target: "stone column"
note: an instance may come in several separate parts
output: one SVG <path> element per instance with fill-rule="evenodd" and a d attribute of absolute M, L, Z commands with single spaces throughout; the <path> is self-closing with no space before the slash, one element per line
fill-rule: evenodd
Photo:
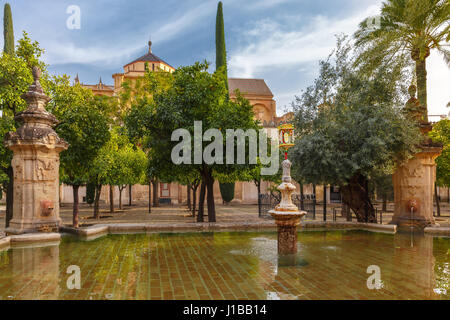
<path fill-rule="evenodd" d="M 412 84 L 409 88 L 410 99 L 407 102 L 404 109 L 406 116 L 415 121 L 423 134 L 423 140 L 419 147 L 422 150 L 406 163 L 398 167 L 393 176 L 394 196 L 394 213 L 391 224 L 396 224 L 401 229 L 408 229 L 412 228 L 421 230 L 430 225 L 435 224 L 433 213 L 433 204 L 434 186 L 436 179 L 436 168 L 435 159 L 442 153 L 442 145 L 434 142 L 428 137 L 428 133 L 432 130 L 432 125 L 424 117 L 426 110 L 415 96 L 416 94 L 416 87 Z"/>
<path fill-rule="evenodd" d="M 280 204 L 273 210 L 268 212 L 274 217 L 278 230 L 278 253 L 281 255 L 297 254 L 297 229 L 302 217 L 306 215 L 306 212 L 297 210 L 299 209 L 292 202 L 292 194 L 296 188 L 292 183 L 292 180 L 290 174 L 291 163 L 288 159 L 282 162 L 283 172 L 282 184 L 277 188 L 280 190 L 282 197 Z"/>
<path fill-rule="evenodd" d="M 16 131 L 8 133 L 5 140 L 5 145 L 14 152 L 12 163 L 14 173 L 14 197 L 13 216 L 8 229 L 6 230 L 8 234 L 18 234 L 43 231 L 57 231 L 61 221 L 59 214 L 59 153 L 68 148 L 68 144 L 58 136 L 52 127 L 58 123 L 57 119 L 44 109 L 50 98 L 45 95 L 39 81 L 41 71 L 36 66 L 33 70 L 34 82 L 22 97 L 28 103 L 28 108 L 16 116 L 15 120 L 23 124 Z"/>
<path fill-rule="evenodd" d="M 411 228 L 418 229 L 422 229 L 435 223 L 433 215 L 433 205 L 434 185 L 436 178 L 436 168 L 435 159 L 441 154 L 441 148 L 437 147 L 422 147 L 422 152 L 417 154 L 405 164 L 399 167 L 393 175 L 394 195 L 394 200 L 395 204 L 394 213 L 391 223 L 398 225 L 399 229 Z"/>
<path fill-rule="evenodd" d="M 299 215 L 293 214 L 279 214 L 275 219 L 277 225 L 278 235 L 278 254 L 283 255 L 293 254 L 297 253 L 297 243 L 298 239 L 297 234 L 297 229 L 301 219 Z"/>

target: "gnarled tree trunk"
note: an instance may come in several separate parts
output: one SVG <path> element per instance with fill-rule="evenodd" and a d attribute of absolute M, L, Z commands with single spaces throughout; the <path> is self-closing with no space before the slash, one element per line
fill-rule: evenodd
<path fill-rule="evenodd" d="M 79 226 L 79 185 L 74 185 L 72 186 L 73 190 L 73 226 L 74 228 L 78 228 Z"/>
<path fill-rule="evenodd" d="M 149 187 L 148 196 L 148 212 L 151 213 L 151 204 L 152 204 L 151 202 L 152 198 L 151 200 L 152 184 L 150 180 L 148 186 Z"/>
<path fill-rule="evenodd" d="M 188 184 L 187 187 L 187 206 L 189 211 L 193 210 L 192 209 L 191 198 L 191 184 Z"/>
<path fill-rule="evenodd" d="M 207 197 L 208 217 L 208 222 L 216 222 L 215 202 L 214 201 L 214 189 L 213 191 L 214 183 L 214 178 L 212 177 L 212 173 L 210 170 L 206 170 L 205 174 L 207 191 Z"/>
<path fill-rule="evenodd" d="M 153 188 L 153 207 L 159 207 L 159 198 L 158 194 L 159 190 L 158 185 L 158 181 L 156 180 L 152 180 Z"/>
<path fill-rule="evenodd" d="M 370 199 L 369 194 L 367 189 L 368 185 L 368 181 L 363 175 L 359 174 L 355 174 L 350 180 L 347 185 L 341 187 L 342 193 L 342 201 L 350 207 L 356 215 L 358 222 L 362 222 L 377 223 L 377 221 L 375 213 L 375 209 Z"/>
<path fill-rule="evenodd" d="M 195 217 L 196 209 L 196 203 L 197 199 L 196 198 L 197 190 L 199 185 L 198 184 L 194 186 L 192 192 L 193 190 L 192 205 L 192 216 Z"/>
<path fill-rule="evenodd" d="M 112 185 L 110 185 L 109 188 L 110 205 L 110 212 L 113 213 L 114 213 L 114 188 L 113 190 L 114 186 Z"/>
<path fill-rule="evenodd" d="M 204 181 L 202 180 L 201 186 L 200 188 L 199 207 L 197 218 L 197 222 L 204 222 L 204 206 L 206 191 L 206 185 Z"/>
<path fill-rule="evenodd" d="M 94 219 L 99 219 L 100 217 L 100 210 L 99 205 L 100 197 L 101 193 L 102 185 L 97 185 L 96 188 L 95 192 L 94 209 Z"/>
<path fill-rule="evenodd" d="M 324 185 L 323 188 L 323 221 L 326 221 L 327 219 L 327 185 Z"/>
<path fill-rule="evenodd" d="M 258 200 L 258 215 L 261 216 L 262 212 L 261 194 L 261 179 L 254 181 L 256 186 L 257 186 Z"/>
<path fill-rule="evenodd" d="M 129 188 L 129 205 L 131 208 L 132 204 L 132 186 L 130 183 Z"/>
<path fill-rule="evenodd" d="M 123 191 L 126 187 L 126 185 L 123 185 L 119 186 L 119 209 L 122 210 L 123 210 L 122 199 L 122 195 Z"/>

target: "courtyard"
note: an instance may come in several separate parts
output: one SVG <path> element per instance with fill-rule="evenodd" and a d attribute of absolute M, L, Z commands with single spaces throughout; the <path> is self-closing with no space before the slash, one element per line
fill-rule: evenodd
<path fill-rule="evenodd" d="M 171 1 L 116 1 L 112 6 L 84 0 L 74 5 L 65 0 L 55 1 L 3 3 L 3 50 L 0 56 L 0 303 L 15 300 L 176 300 L 145 306 L 147 312 L 164 311 L 166 319 L 235 318 L 275 319 L 275 315 L 302 314 L 304 305 L 290 304 L 292 311 L 274 300 L 450 300 L 450 111 L 448 84 L 450 80 L 450 2 L 438 0 L 347 0 L 325 4 L 320 1 Z M 314 307 L 314 312 L 348 310 L 354 308 Z M 28 308 L 34 312 L 58 314 L 51 309 Z M 136 309 L 123 307 L 128 316 Z"/>
<path fill-rule="evenodd" d="M 109 205 L 102 205 L 100 219 L 93 219 L 92 206 L 84 204 L 80 208 L 80 216 L 81 226 L 90 226 L 98 224 L 107 224 L 128 223 L 133 224 L 140 223 L 164 225 L 183 224 L 191 224 L 196 223 L 196 218 L 192 217 L 192 214 L 185 205 L 179 205 L 152 207 L 150 214 L 148 211 L 148 203 L 142 202 L 129 206 L 125 205 L 123 210 L 115 209 L 114 213 L 109 212 Z M 258 213 L 258 205 L 253 205 L 230 204 L 228 205 L 217 205 L 217 222 L 233 223 L 237 226 L 247 223 L 254 223 L 271 221 L 273 219 L 268 216 L 259 218 Z M 334 214 L 336 210 L 336 221 L 344 222 L 348 220 L 341 215 L 342 208 L 340 204 L 327 204 L 327 222 L 333 222 Z M 446 202 L 441 202 L 441 217 L 436 217 L 436 222 L 443 227 L 450 227 L 450 205 Z M 72 223 L 72 206 L 64 203 L 61 208 L 61 217 L 63 225 L 70 226 Z M 308 214 L 303 221 L 323 221 L 323 206 L 319 203 L 316 207 L 316 219 L 313 219 L 312 214 Z M 388 211 L 383 213 L 382 224 L 387 224 L 391 221 L 393 213 L 393 203 L 388 203 Z M 4 231 L 5 206 L 0 205 L 0 231 Z M 381 210 L 381 203 L 376 206 Z M 354 216 L 352 220 L 356 220 Z"/>

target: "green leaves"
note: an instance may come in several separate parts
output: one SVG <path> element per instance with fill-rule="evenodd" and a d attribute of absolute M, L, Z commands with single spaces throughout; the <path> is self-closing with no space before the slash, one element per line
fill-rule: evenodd
<path fill-rule="evenodd" d="M 116 127 L 111 130 L 111 137 L 107 143 L 99 150 L 99 153 L 94 161 L 92 172 L 101 184 L 105 184 L 121 186 L 126 185 L 132 185 L 140 183 L 145 183 L 145 172 L 147 161 L 146 155 L 141 149 L 137 149 L 129 142 L 128 138 L 123 132 L 120 127 Z"/>
<path fill-rule="evenodd" d="M 445 119 L 438 122 L 434 127 L 432 132 L 430 132 L 430 136 L 434 141 L 440 142 L 444 145 L 442 153 L 436 160 L 437 167 L 436 174 L 436 180 L 438 185 L 443 186 L 450 186 L 450 120 Z"/>
<path fill-rule="evenodd" d="M 98 155 L 101 148 L 109 139 L 109 129 L 111 110 L 110 106 L 106 100 L 100 97 L 94 97 L 92 91 L 84 88 L 78 84 L 71 86 L 69 77 L 65 76 L 54 77 L 48 82 L 49 92 L 52 99 L 48 106 L 49 111 L 53 113 L 60 122 L 55 129 L 59 136 L 69 143 L 69 149 L 61 153 L 61 177 L 62 181 L 70 185 L 83 185 L 88 181 L 91 171 L 95 169 L 94 161 Z"/>
<path fill-rule="evenodd" d="M 356 46 L 361 52 L 354 63 L 368 74 L 380 69 L 389 69 L 396 71 L 393 75 L 401 73 L 416 63 L 416 76 L 419 100 L 423 106 L 427 107 L 426 88 L 426 74 L 424 62 L 432 49 L 436 49 L 442 53 L 445 61 L 449 64 L 449 52 L 444 47 L 450 35 L 450 2 L 443 0 L 388 0 L 383 3 L 379 20 L 379 24 L 369 28 L 366 20 L 361 23 L 359 29 L 354 35 Z"/>
<path fill-rule="evenodd" d="M 14 119 L 15 115 L 22 111 L 26 108 L 26 103 L 21 97 L 27 90 L 33 80 L 31 68 L 36 65 L 40 65 L 42 72 L 42 83 L 45 90 L 48 76 L 46 72 L 45 64 L 38 60 L 42 51 L 37 42 L 32 42 L 24 31 L 23 36 L 17 47 L 16 54 L 8 54 L 4 51 L 0 58 L 0 110 L 2 110 L 2 117 L 0 117 L 0 182 L 5 186 L 9 182 L 4 172 L 9 167 L 12 157 L 12 152 L 4 146 L 3 139 L 6 133 L 10 131 L 15 131 L 17 124 Z"/>
<path fill-rule="evenodd" d="M 142 86 L 137 93 L 138 96 L 145 96 L 146 92 L 151 94 L 153 98 L 135 100 L 125 120 L 127 130 L 133 141 L 140 143 L 148 155 L 149 161 L 148 171 L 149 177 L 156 175 L 162 180 L 167 182 L 176 181 L 186 182 L 185 177 L 193 177 L 206 167 L 213 169 L 215 176 L 222 174 L 235 177 L 236 171 L 246 169 L 245 165 L 178 165 L 173 164 L 171 158 L 171 152 L 178 142 L 171 142 L 172 133 L 177 129 L 183 128 L 189 131 L 192 137 L 194 136 L 194 121 L 202 121 L 204 133 L 207 129 L 216 128 L 222 130 L 225 145 L 226 134 L 224 129 L 255 129 L 259 128 L 253 117 L 252 107 L 248 101 L 238 95 L 237 101 L 230 101 L 227 97 L 226 78 L 222 72 L 216 72 L 211 75 L 208 71 L 209 64 L 197 62 L 193 65 L 179 68 L 173 74 L 166 74 L 164 78 L 146 77 L 148 84 Z M 207 146 L 210 142 L 203 142 L 203 148 Z M 142 93 L 140 90 L 150 90 Z"/>
<path fill-rule="evenodd" d="M 420 133 L 414 124 L 404 118 L 397 103 L 397 91 L 389 73 L 379 72 L 370 76 L 366 76 L 358 70 L 352 70 L 352 52 L 347 46 L 338 46 L 333 65 L 331 59 L 321 64 L 321 73 L 315 84 L 306 90 L 293 104 L 296 114 L 296 131 L 298 135 L 296 145 L 291 152 L 293 163 L 293 178 L 310 183 L 344 185 L 356 174 L 361 174 L 367 179 L 392 173 L 398 163 L 409 158 L 420 138 Z M 328 92 L 328 99 L 323 102 L 324 92 Z"/>

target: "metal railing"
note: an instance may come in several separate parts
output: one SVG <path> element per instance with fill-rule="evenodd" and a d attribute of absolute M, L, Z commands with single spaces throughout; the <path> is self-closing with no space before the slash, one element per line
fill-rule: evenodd
<path fill-rule="evenodd" d="M 295 194 L 292 198 L 294 204 L 301 210 L 307 212 L 306 218 L 311 219 L 315 219 L 316 213 L 316 201 L 314 195 L 304 195 L 302 199 L 299 194 Z M 269 211 L 274 209 L 276 205 L 280 204 L 280 198 L 278 195 L 270 194 L 261 194 L 259 197 L 258 207 L 259 217 L 267 218 L 271 218 Z"/>
<path fill-rule="evenodd" d="M 302 199 L 300 194 L 294 194 L 292 197 L 293 202 L 300 210 L 308 212 L 305 219 L 316 220 L 316 207 L 317 203 L 315 198 L 313 194 L 308 194 L 304 195 Z M 280 202 L 280 196 L 273 194 L 261 194 L 259 198 L 259 204 L 258 209 L 259 213 L 259 217 L 266 218 L 272 218 L 269 211 L 274 209 Z M 332 210 L 332 221 L 336 222 L 339 214 L 348 221 L 352 221 L 354 213 L 350 211 L 349 215 L 346 214 L 341 207 L 334 207 Z M 375 207 L 375 213 L 378 224 L 383 224 L 383 211 Z"/>
<path fill-rule="evenodd" d="M 379 224 L 383 224 L 383 211 L 375 207 L 375 216 Z M 336 222 L 337 220 L 337 214 L 341 212 L 341 216 L 344 217 L 343 210 L 342 208 L 335 208 L 337 207 L 333 208 L 332 214 L 333 222 Z M 347 216 L 345 216 L 347 220 L 348 221 L 352 221 L 353 215 L 353 213 L 349 212 L 351 213 Z"/>

